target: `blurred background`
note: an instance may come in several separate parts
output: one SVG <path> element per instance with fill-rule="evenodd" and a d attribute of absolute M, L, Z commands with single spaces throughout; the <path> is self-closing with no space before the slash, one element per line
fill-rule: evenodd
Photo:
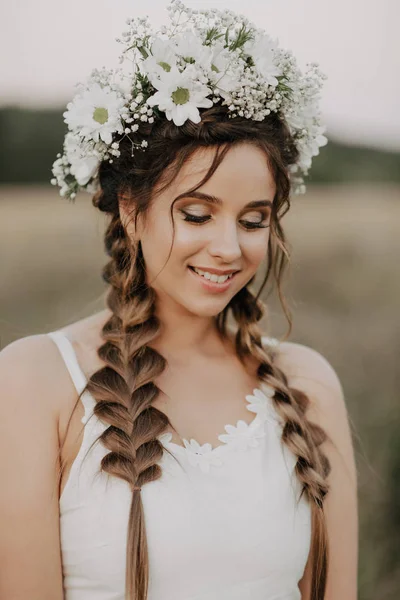
<path fill-rule="evenodd" d="M 305 195 L 292 198 L 292 207 L 283 222 L 293 255 L 285 292 L 295 320 L 290 340 L 305 344 L 321 352 L 337 371 L 345 393 L 353 433 L 359 478 L 360 530 L 359 598 L 363 600 L 394 600 L 400 598 L 400 407 L 399 403 L 400 373 L 399 266 L 400 256 L 400 39 L 398 35 L 400 12 L 398 0 L 303 0 L 246 0 L 246 15 L 296 54 L 301 68 L 315 60 L 328 76 L 323 93 L 322 105 L 329 143 L 314 160 Z M 2 2 L 0 9 L 2 63 L 0 84 L 0 349 L 19 337 L 50 331 L 103 309 L 105 289 L 99 274 L 106 259 L 103 249 L 104 217 L 92 207 L 89 195 L 78 196 L 74 204 L 60 198 L 56 189 L 49 185 L 51 164 L 60 150 L 65 130 L 62 113 L 74 93 L 74 85 L 85 78 L 93 67 L 115 67 L 121 49 L 114 40 L 124 29 L 125 17 L 148 14 L 156 26 L 165 20 L 167 1 L 96 0 L 40 1 L 20 0 L 16 3 Z M 284 337 L 287 324 L 274 294 L 266 299 L 269 309 L 264 330 L 277 337 Z M 240 0 L 185 1 L 192 8 L 214 7 L 243 11 Z"/>

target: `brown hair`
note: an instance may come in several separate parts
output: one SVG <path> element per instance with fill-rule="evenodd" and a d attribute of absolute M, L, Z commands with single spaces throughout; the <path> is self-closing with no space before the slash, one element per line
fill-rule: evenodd
<path fill-rule="evenodd" d="M 259 297 L 272 273 L 277 286 L 280 300 L 291 331 L 292 321 L 281 288 L 282 275 L 289 258 L 280 219 L 289 209 L 290 182 L 287 168 L 296 162 L 298 156 L 294 141 L 285 123 L 273 112 L 262 123 L 240 117 L 230 118 L 227 107 L 214 106 L 208 110 L 201 109 L 202 122 L 195 124 L 189 120 L 181 127 L 159 117 L 153 124 L 143 123 L 135 136 L 138 143 L 149 138 L 149 145 L 145 152 L 135 151 L 132 158 L 131 143 L 127 137 L 120 142 L 121 156 L 111 163 L 102 162 L 99 172 L 100 192 L 93 197 L 94 206 L 111 215 L 105 237 L 105 247 L 110 259 L 103 271 L 103 278 L 108 285 L 107 306 L 113 313 L 102 329 L 103 343 L 98 350 L 98 355 L 106 365 L 91 376 L 86 387 L 96 400 L 93 414 L 109 426 L 98 438 L 110 452 L 101 461 L 100 470 L 127 481 L 133 491 L 130 510 L 126 570 L 126 597 L 133 600 L 146 600 L 149 574 L 148 553 L 141 491 L 133 489 L 160 478 L 162 472 L 159 462 L 165 450 L 158 438 L 168 427 L 174 428 L 167 416 L 151 404 L 160 392 L 153 380 L 166 368 L 166 359 L 149 345 L 158 335 L 160 324 L 155 312 L 155 291 L 146 281 L 140 242 L 134 243 L 128 236 L 120 218 L 119 207 L 122 198 L 128 198 L 136 221 L 140 213 L 145 217 L 153 198 L 174 180 L 183 164 L 201 147 L 215 147 L 214 159 L 206 175 L 193 191 L 210 178 L 232 145 L 249 142 L 264 151 L 276 184 L 276 191 L 271 214 L 266 273 L 257 296 L 248 288 L 254 278 L 236 294 L 215 320 L 221 336 L 227 335 L 227 320 L 230 308 L 237 325 L 235 336 L 236 353 L 243 363 L 249 356 L 257 360 L 259 378 L 275 388 L 274 405 L 283 422 L 282 441 L 297 457 L 295 473 L 302 485 L 302 491 L 311 502 L 312 518 L 312 600 L 323 600 L 326 585 L 328 554 L 327 535 L 322 502 L 328 490 L 326 479 L 331 466 L 319 447 L 327 437 L 321 428 L 307 419 L 306 411 L 309 400 L 300 390 L 289 387 L 287 376 L 273 363 L 274 354 L 263 348 L 259 323 L 267 308 Z"/>

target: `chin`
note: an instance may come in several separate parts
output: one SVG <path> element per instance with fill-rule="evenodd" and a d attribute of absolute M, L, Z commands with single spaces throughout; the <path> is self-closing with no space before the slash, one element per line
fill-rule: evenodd
<path fill-rule="evenodd" d="M 194 303 L 191 305 L 185 304 L 184 307 L 187 311 L 196 316 L 201 317 L 216 317 L 224 310 L 228 303 L 226 302 L 222 303 L 221 301 L 211 299 L 208 303 L 207 301 L 200 303 Z"/>

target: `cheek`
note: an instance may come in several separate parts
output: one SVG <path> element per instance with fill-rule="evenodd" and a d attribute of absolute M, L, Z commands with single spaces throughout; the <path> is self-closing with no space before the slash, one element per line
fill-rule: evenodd
<path fill-rule="evenodd" d="M 177 222 L 175 229 L 175 234 L 171 257 L 180 260 L 190 257 L 207 245 L 207 235 L 205 231 L 201 231 L 201 227 L 191 226 L 181 226 Z"/>
<path fill-rule="evenodd" d="M 260 264 L 264 260 L 267 255 L 269 238 L 269 229 L 267 234 L 262 233 L 264 232 L 257 232 L 253 234 L 253 237 L 247 236 L 243 242 L 242 246 L 242 250 L 245 257 L 249 263 L 256 265 Z"/>
<path fill-rule="evenodd" d="M 152 273 L 157 272 L 163 268 L 167 260 L 171 244 L 171 237 L 166 229 L 167 228 L 158 228 L 154 227 L 147 230 L 141 239 L 142 249 L 147 270 Z"/>
<path fill-rule="evenodd" d="M 168 222 L 164 225 L 158 226 L 148 230 L 142 240 L 142 246 L 145 259 L 147 265 L 150 270 L 154 271 L 163 269 L 165 271 L 173 269 L 176 264 L 180 264 L 204 246 L 204 236 L 200 232 L 192 231 L 187 227 L 180 227 L 179 223 L 175 223 L 175 234 L 173 233 L 172 226 Z"/>

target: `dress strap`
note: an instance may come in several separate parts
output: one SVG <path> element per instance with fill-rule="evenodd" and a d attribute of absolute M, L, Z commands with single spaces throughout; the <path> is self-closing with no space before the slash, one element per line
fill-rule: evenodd
<path fill-rule="evenodd" d="M 47 333 L 53 340 L 57 346 L 66 366 L 77 391 L 80 395 L 86 384 L 86 378 L 78 362 L 75 351 L 71 342 L 63 332 L 59 330 Z"/>
<path fill-rule="evenodd" d="M 76 353 L 70 340 L 62 331 L 58 330 L 47 333 L 47 334 L 56 344 L 61 355 L 72 380 L 79 395 L 84 388 L 87 382 L 87 380 L 79 364 Z M 90 393 L 86 391 L 81 395 L 81 400 L 84 407 L 85 414 L 82 420 L 83 423 L 87 422 L 92 412 L 95 402 Z"/>

